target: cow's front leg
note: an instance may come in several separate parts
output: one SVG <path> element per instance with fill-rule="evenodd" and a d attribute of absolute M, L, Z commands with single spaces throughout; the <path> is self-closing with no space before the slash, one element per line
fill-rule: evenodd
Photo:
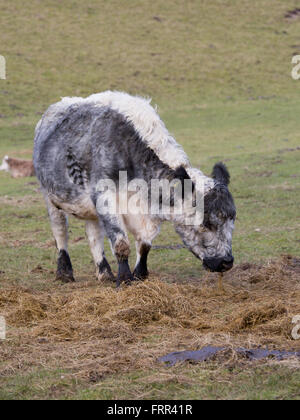
<path fill-rule="evenodd" d="M 54 238 L 55 238 L 57 248 L 59 253 L 58 257 L 56 279 L 65 283 L 74 282 L 73 271 L 71 261 L 68 252 L 68 223 L 67 216 L 53 205 L 50 200 L 46 199 L 51 226 Z"/>
<path fill-rule="evenodd" d="M 123 282 L 128 285 L 130 284 L 133 278 L 129 265 L 128 260 L 130 252 L 130 246 L 128 238 L 123 225 L 122 219 L 117 215 L 106 215 L 102 217 L 101 215 L 106 232 L 106 233 L 110 241 L 112 250 L 118 262 L 118 275 L 116 280 L 117 288 Z"/>
<path fill-rule="evenodd" d="M 133 274 L 135 278 L 139 280 L 143 280 L 147 278 L 148 276 L 147 259 L 151 248 L 151 244 L 141 241 L 136 241 L 136 249 L 137 259 L 135 268 Z"/>
<path fill-rule="evenodd" d="M 141 215 L 143 214 L 135 215 L 131 214 L 127 214 L 123 216 L 126 227 L 133 235 L 136 241 L 136 250 L 137 258 L 135 267 L 134 272 L 134 278 L 142 280 L 148 277 L 147 259 L 150 250 L 152 242 L 159 232 L 160 230 L 160 221 L 156 219 L 152 219 L 149 215 Z"/>
<path fill-rule="evenodd" d="M 127 236 L 124 232 L 120 231 L 118 233 L 111 242 L 113 251 L 117 259 L 118 263 L 118 274 L 116 283 L 118 288 L 123 281 L 126 285 L 130 285 L 132 280 L 133 280 L 133 276 L 130 269 L 128 260 L 130 252 L 130 245 Z"/>
<path fill-rule="evenodd" d="M 105 256 L 104 249 L 104 241 L 105 231 L 103 226 L 100 220 L 90 220 L 86 222 L 86 232 L 94 262 L 96 266 L 96 273 L 98 280 L 103 281 L 107 280 L 114 281 L 114 277 L 110 266 Z"/>

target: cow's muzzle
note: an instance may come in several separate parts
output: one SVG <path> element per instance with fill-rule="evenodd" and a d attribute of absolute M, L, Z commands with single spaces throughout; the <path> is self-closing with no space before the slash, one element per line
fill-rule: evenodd
<path fill-rule="evenodd" d="M 207 270 L 214 272 L 224 272 L 229 270 L 233 267 L 234 257 L 231 255 L 228 256 L 216 258 L 204 258 L 203 263 L 203 267 Z"/>

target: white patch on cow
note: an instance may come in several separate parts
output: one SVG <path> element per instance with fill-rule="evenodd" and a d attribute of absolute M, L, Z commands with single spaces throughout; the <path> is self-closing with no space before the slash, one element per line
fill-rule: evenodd
<path fill-rule="evenodd" d="M 96 208 L 89 195 L 88 194 L 84 194 L 72 202 L 67 202 L 62 200 L 58 197 L 52 194 L 48 194 L 49 199 L 54 206 L 58 207 L 66 213 L 74 216 L 80 219 L 87 220 L 98 220 L 98 216 Z"/>
<path fill-rule="evenodd" d="M 104 237 L 105 232 L 103 227 L 100 227 L 100 221 L 98 220 L 89 220 L 87 221 L 86 222 L 86 233 L 89 243 L 94 262 L 97 267 L 103 260 L 104 248 Z"/>
<path fill-rule="evenodd" d="M 174 169 L 180 166 L 186 167 L 190 166 L 189 159 L 182 148 L 170 134 L 154 108 L 150 104 L 152 100 L 136 96 L 132 96 L 122 92 L 117 92 L 107 91 L 102 93 L 92 95 L 86 99 L 87 101 L 101 106 L 105 105 L 115 110 L 125 116 L 126 118 L 135 128 L 144 142 L 155 152 L 161 161 L 165 163 L 170 167 Z"/>
<path fill-rule="evenodd" d="M 8 161 L 9 157 L 7 156 L 5 156 L 3 160 L 1 167 L 0 165 L 0 170 L 3 171 L 4 171 L 8 172 L 10 168 L 9 169 Z"/>
<path fill-rule="evenodd" d="M 53 123 L 59 116 L 64 114 L 68 107 L 75 104 L 92 104 L 100 106 L 106 106 L 122 114 L 135 128 L 144 142 L 155 152 L 161 161 L 167 164 L 171 168 L 175 169 L 180 166 L 189 167 L 190 165 L 189 159 L 183 149 L 170 134 L 154 108 L 150 105 L 151 99 L 134 96 L 121 92 L 106 91 L 98 94 L 94 94 L 86 98 L 74 97 L 65 97 L 59 102 L 49 107 L 42 120 L 49 124 Z M 41 125 L 41 120 L 36 127 L 36 133 Z"/>
<path fill-rule="evenodd" d="M 196 168 L 188 167 L 186 170 L 189 176 L 195 184 L 199 183 L 199 185 L 204 185 L 204 195 L 206 195 L 215 185 L 215 181 L 211 178 L 204 175 L 203 172 Z"/>
<path fill-rule="evenodd" d="M 48 212 L 51 224 L 53 235 L 55 239 L 58 250 L 63 250 L 68 251 L 68 220 L 65 214 L 57 209 L 53 204 L 48 198 L 47 194 L 45 194 L 46 203 L 47 203 Z"/>
<path fill-rule="evenodd" d="M 124 115 L 129 122 L 132 123 L 142 139 L 157 155 L 159 159 L 173 169 L 183 166 L 187 171 L 192 180 L 200 179 L 204 178 L 205 190 L 205 194 L 215 185 L 214 180 L 204 175 L 200 170 L 191 167 L 189 160 L 183 149 L 170 134 L 165 125 L 154 108 L 150 105 L 151 100 L 121 92 L 105 91 L 105 92 L 94 94 L 86 98 L 76 97 L 64 97 L 61 101 L 50 106 L 44 115 L 41 121 L 36 126 L 36 134 L 42 124 L 52 125 L 60 116 L 63 116 L 67 109 L 72 105 L 91 104 L 102 106 L 106 106 Z"/>
<path fill-rule="evenodd" d="M 157 235 L 159 233 L 160 229 L 161 220 L 155 219 L 150 215 L 134 214 L 125 214 L 127 215 L 122 215 L 125 227 L 133 235 L 136 241 L 140 241 L 144 243 L 148 243 L 150 244 Z"/>
<path fill-rule="evenodd" d="M 126 215 L 122 215 L 124 224 L 127 230 L 133 235 L 135 239 L 136 251 L 136 262 L 135 267 L 137 267 L 141 259 L 140 250 L 142 244 L 147 244 L 151 246 L 153 239 L 160 233 L 160 228 L 161 220 L 152 218 L 150 215 L 136 214 L 132 215 L 127 213 Z"/>

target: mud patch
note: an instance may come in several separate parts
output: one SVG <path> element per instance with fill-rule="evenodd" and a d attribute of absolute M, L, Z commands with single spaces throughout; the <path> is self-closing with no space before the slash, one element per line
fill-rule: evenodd
<path fill-rule="evenodd" d="M 194 351 L 190 351 L 174 352 L 167 355 L 159 358 L 158 361 L 168 364 L 169 366 L 173 366 L 177 363 L 186 361 L 187 362 L 204 362 L 212 359 L 216 356 L 221 352 L 234 351 L 239 355 L 247 359 L 252 361 L 257 360 L 261 360 L 269 358 L 275 359 L 281 361 L 285 359 L 293 357 L 300 358 L 300 352 L 284 351 L 277 350 L 259 349 L 252 349 L 238 348 L 234 349 L 223 347 L 219 347 L 207 346 L 200 350 Z"/>
<path fill-rule="evenodd" d="M 156 245 L 152 246 L 151 250 L 159 250 L 164 249 L 177 250 L 186 248 L 186 246 L 182 244 L 176 244 L 172 245 Z"/>
<path fill-rule="evenodd" d="M 32 206 L 33 203 L 39 203 L 43 204 L 42 198 L 36 195 L 30 195 L 32 194 L 21 197 L 17 197 L 5 196 L 0 197 L 0 205 L 7 206 L 5 205 L 11 206 L 17 208 L 21 208 L 22 210 L 25 208 Z M 33 193 L 36 191 L 30 191 Z M 38 192 L 37 190 L 36 193 Z"/>
<path fill-rule="evenodd" d="M 300 150 L 300 146 L 299 146 L 295 148 L 286 148 L 278 150 L 278 153 L 283 154 L 281 153 L 292 152 L 298 151 Z"/>
<path fill-rule="evenodd" d="M 245 168 L 245 174 L 246 172 L 247 176 L 260 177 L 270 177 L 274 174 L 273 173 L 272 171 L 251 171 L 247 168 Z"/>
<path fill-rule="evenodd" d="M 287 12 L 285 15 L 285 18 L 289 20 L 295 20 L 300 18 L 300 8 L 296 8 L 292 10 Z"/>

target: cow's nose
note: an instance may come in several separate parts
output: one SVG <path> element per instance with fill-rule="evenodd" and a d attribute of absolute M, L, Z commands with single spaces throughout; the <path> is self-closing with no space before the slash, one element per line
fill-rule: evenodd
<path fill-rule="evenodd" d="M 224 270 L 225 271 L 230 270 L 232 268 L 234 260 L 234 257 L 231 255 L 224 257 L 222 262 L 221 264 L 222 268 L 222 272 Z"/>
<path fill-rule="evenodd" d="M 233 256 L 229 255 L 230 256 L 220 257 L 212 257 L 204 258 L 203 263 L 204 268 L 213 272 L 224 272 L 229 270 L 232 268 L 234 259 Z"/>

